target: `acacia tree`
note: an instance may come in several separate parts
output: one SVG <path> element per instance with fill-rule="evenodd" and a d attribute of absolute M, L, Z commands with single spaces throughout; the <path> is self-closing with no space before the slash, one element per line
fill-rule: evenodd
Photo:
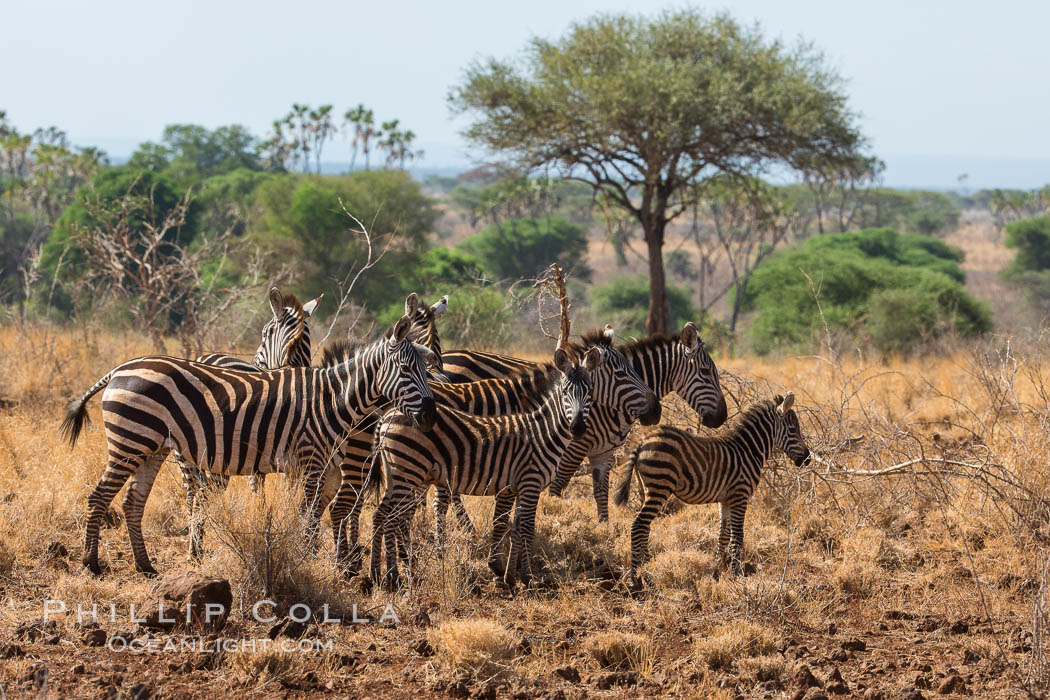
<path fill-rule="evenodd" d="M 806 43 L 791 47 L 764 40 L 757 28 L 745 28 L 723 13 L 709 17 L 692 8 L 647 18 L 629 15 L 600 15 L 576 25 L 560 40 L 532 39 L 521 61 L 492 59 L 469 66 L 464 81 L 450 92 L 449 101 L 454 113 L 467 113 L 474 117 L 464 136 L 524 169 L 556 168 L 568 177 L 589 183 L 612 203 L 628 212 L 641 228 L 647 248 L 651 293 L 646 327 L 650 333 L 667 331 L 668 307 L 662 251 L 667 225 L 687 210 L 696 185 L 719 173 L 751 177 L 771 169 L 800 172 L 817 159 L 824 164 L 855 158 L 863 144 L 836 74 L 825 65 L 821 55 Z"/>

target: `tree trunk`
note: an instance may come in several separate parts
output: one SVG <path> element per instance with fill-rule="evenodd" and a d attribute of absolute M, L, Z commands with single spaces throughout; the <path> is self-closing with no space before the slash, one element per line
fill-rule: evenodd
<path fill-rule="evenodd" d="M 662 251 L 664 240 L 664 229 L 666 224 L 663 220 L 663 212 L 659 211 L 648 221 L 643 222 L 645 237 L 648 249 L 650 285 L 650 304 L 646 324 L 646 329 L 649 334 L 667 333 L 669 325 L 669 314 L 665 272 Z"/>

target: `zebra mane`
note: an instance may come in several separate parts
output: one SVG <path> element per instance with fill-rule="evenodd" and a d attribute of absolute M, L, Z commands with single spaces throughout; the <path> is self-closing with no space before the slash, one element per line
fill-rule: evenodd
<path fill-rule="evenodd" d="M 713 437 L 718 440 L 725 442 L 732 441 L 742 434 L 750 430 L 761 417 L 775 413 L 776 409 L 783 401 L 783 397 L 779 395 L 770 400 L 760 401 L 751 404 L 737 417 L 729 428 L 721 434 Z"/>
<path fill-rule="evenodd" d="M 346 338 L 329 342 L 323 349 L 320 364 L 321 367 L 331 367 L 345 362 L 351 359 L 361 351 L 365 344 L 359 341 Z"/>
<path fill-rule="evenodd" d="M 286 293 L 282 292 L 282 303 L 284 307 L 292 309 L 293 312 L 297 317 L 302 318 L 304 314 L 303 305 L 294 293 Z"/>
<path fill-rule="evenodd" d="M 626 354 L 628 351 L 639 352 L 643 352 L 650 349 L 662 347 L 680 341 L 682 336 L 679 332 L 674 334 L 654 334 L 638 339 L 632 340 L 620 346 L 621 351 Z"/>
<path fill-rule="evenodd" d="M 612 341 L 606 334 L 604 329 L 592 329 L 583 333 L 580 337 L 579 343 L 570 343 L 570 346 L 578 346 L 588 347 L 596 345 L 603 345 L 608 347 L 612 347 Z"/>

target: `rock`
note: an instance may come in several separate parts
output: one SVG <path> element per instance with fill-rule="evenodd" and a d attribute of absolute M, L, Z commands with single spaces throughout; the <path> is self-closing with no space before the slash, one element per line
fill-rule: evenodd
<path fill-rule="evenodd" d="M 949 677 L 938 689 L 938 694 L 959 694 L 968 695 L 969 691 L 964 680 L 961 676 L 954 674 Z"/>
<path fill-rule="evenodd" d="M 128 690 L 128 697 L 132 700 L 148 700 L 154 696 L 152 685 L 146 683 L 137 683 Z"/>
<path fill-rule="evenodd" d="M 83 643 L 88 646 L 99 647 L 106 645 L 108 638 L 107 632 L 100 628 L 96 628 L 94 629 L 90 629 L 85 632 L 82 638 Z"/>
<path fill-rule="evenodd" d="M 637 674 L 629 671 L 617 672 L 594 674 L 587 681 L 601 690 L 608 690 L 617 687 L 628 687 L 637 684 Z"/>
<path fill-rule="evenodd" d="M 914 687 L 918 689 L 930 689 L 932 685 L 930 679 L 926 676 L 921 674 L 915 677 L 914 683 Z"/>
<path fill-rule="evenodd" d="M 815 676 L 807 665 L 801 665 L 796 672 L 793 679 L 796 687 L 804 688 L 817 687 L 822 687 L 823 683 Z"/>
<path fill-rule="evenodd" d="M 434 655 L 434 650 L 431 644 L 426 638 L 422 638 L 411 645 L 411 649 L 417 654 L 424 657 L 429 657 Z"/>
<path fill-rule="evenodd" d="M 71 672 L 73 676 L 79 675 L 83 675 L 86 670 L 85 664 L 79 663 L 72 667 Z"/>
<path fill-rule="evenodd" d="M 949 632 L 952 634 L 965 634 L 969 632 L 969 624 L 965 621 L 961 620 L 957 620 L 950 625 Z"/>
<path fill-rule="evenodd" d="M 44 553 L 50 558 L 64 558 L 68 556 L 68 549 L 64 544 L 58 541 L 51 541 L 47 546 Z"/>
<path fill-rule="evenodd" d="M 914 620 L 916 615 L 898 610 L 890 610 L 885 613 L 884 618 L 892 620 Z"/>
<path fill-rule="evenodd" d="M 866 651 L 866 643 L 862 640 L 854 639 L 852 640 L 844 641 L 841 646 L 843 650 L 857 652 L 861 652 Z"/>
<path fill-rule="evenodd" d="M 575 684 L 581 682 L 581 677 L 578 670 L 572 666 L 567 665 L 556 668 L 554 672 L 558 676 L 567 681 Z"/>
<path fill-rule="evenodd" d="M 883 691 L 876 689 L 872 688 L 868 688 L 865 692 L 863 696 L 865 700 L 888 700 L 887 696 Z"/>
<path fill-rule="evenodd" d="M 458 679 L 449 686 L 448 691 L 453 697 L 462 698 L 466 698 L 470 697 L 471 692 L 466 680 L 462 679 Z"/>
<path fill-rule="evenodd" d="M 28 641 L 34 641 L 45 635 L 45 632 L 51 632 L 57 628 L 57 622 L 53 620 L 46 621 L 41 618 L 20 623 L 15 630 L 15 638 Z"/>
<path fill-rule="evenodd" d="M 826 682 L 825 689 L 829 694 L 842 695 L 849 694 L 850 691 L 848 686 L 845 682 L 838 668 L 835 668 Z"/>
<path fill-rule="evenodd" d="M 973 665 L 979 662 L 981 657 L 971 650 L 967 649 L 964 653 L 962 664 L 965 665 Z"/>
<path fill-rule="evenodd" d="M 833 652 L 830 658 L 833 661 L 841 663 L 848 660 L 848 655 L 845 651 L 840 649 Z"/>
<path fill-rule="evenodd" d="M 7 644 L 0 648 L 0 659 L 8 659 L 24 657 L 25 653 L 21 646 L 14 644 Z"/>
<path fill-rule="evenodd" d="M 910 690 L 905 692 L 902 696 L 903 700 L 925 700 L 925 697 L 921 691 L 917 688 L 914 688 Z"/>
<path fill-rule="evenodd" d="M 280 635 L 290 639 L 297 640 L 303 637 L 311 623 L 310 620 L 302 622 L 289 618 L 288 617 L 280 631 Z"/>
<path fill-rule="evenodd" d="M 233 602 L 232 592 L 228 581 L 220 578 L 206 578 L 195 572 L 188 572 L 179 576 L 167 579 L 157 584 L 148 600 L 140 609 L 146 621 L 142 623 L 143 627 L 170 630 L 187 626 L 220 630 L 225 623 Z M 189 620 L 187 625 L 187 610 L 189 610 Z"/>

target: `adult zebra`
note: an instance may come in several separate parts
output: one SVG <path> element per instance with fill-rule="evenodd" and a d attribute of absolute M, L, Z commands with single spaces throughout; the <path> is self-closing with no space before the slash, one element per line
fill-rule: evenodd
<path fill-rule="evenodd" d="M 370 571 L 373 582 L 381 580 L 381 547 L 385 544 L 388 583 L 395 587 L 399 582 L 397 539 L 408 551 L 408 518 L 418 497 L 429 484 L 442 485 L 456 493 L 496 497 L 489 566 L 510 585 L 518 574 L 527 585 L 531 577 L 531 549 L 536 507 L 540 492 L 554 475 L 562 453 L 572 439 L 584 434 L 592 399 L 628 410 L 629 395 L 610 373 L 597 373 L 604 357 L 598 347 L 590 347 L 578 365 L 562 347 L 554 352 L 554 366 L 558 374 L 535 411 L 495 417 L 475 416 L 438 404 L 433 430 L 424 434 L 397 412 L 390 412 L 381 420 L 376 432 L 376 453 L 365 489 L 378 483 L 380 469 L 385 470 L 387 489 L 374 515 Z M 508 528 L 510 511 L 516 499 L 518 503 L 512 535 L 512 544 L 505 571 L 499 562 L 499 546 Z M 339 495 L 344 496 L 345 481 Z"/>
<path fill-rule="evenodd" d="M 670 426 L 662 426 L 643 441 L 634 452 L 615 499 L 616 505 L 623 505 L 628 499 L 633 475 L 637 475 L 644 488 L 644 503 L 631 526 L 631 575 L 635 577 L 648 555 L 649 527 L 672 494 L 687 504 L 720 502 L 719 561 L 723 570 L 731 560 L 733 573 L 739 573 L 743 546 L 743 526 L 749 500 L 759 480 L 762 467 L 774 449 L 781 449 L 800 467 L 810 460 L 810 452 L 802 437 L 798 417 L 792 409 L 794 397 L 790 393 L 749 406 L 726 434 L 710 437 L 698 437 Z"/>
<path fill-rule="evenodd" d="M 263 326 L 261 341 L 251 363 L 226 354 L 212 353 L 196 357 L 197 362 L 218 367 L 246 371 L 273 370 L 285 367 L 302 367 L 310 365 L 312 348 L 308 320 L 313 314 L 323 295 L 302 304 L 294 294 L 285 294 L 276 286 L 271 286 L 267 298 L 273 317 Z M 214 474 L 200 470 L 175 450 L 174 454 L 187 497 L 187 511 L 189 524 L 191 557 L 199 558 L 201 551 L 201 530 L 199 518 L 209 491 L 222 491 L 228 486 L 228 474 Z M 264 474 L 250 474 L 249 485 L 253 491 L 259 492 L 264 484 Z"/>
<path fill-rule="evenodd" d="M 471 414 L 493 416 L 532 411 L 539 407 L 559 373 L 553 365 L 547 364 L 511 374 L 503 378 L 460 384 L 430 382 L 437 404 Z M 356 573 L 360 564 L 359 529 L 360 509 L 364 502 L 359 496 L 363 489 L 373 448 L 374 423 L 366 421 L 348 438 L 341 463 L 339 494 L 330 509 L 334 524 L 343 523 L 345 533 L 336 535 L 340 561 L 348 575 Z M 600 388 L 615 384 L 615 399 L 610 398 L 628 414 L 650 426 L 659 421 L 660 405 L 657 397 L 645 384 L 627 360 L 613 345 L 614 333 L 609 329 L 584 333 L 579 344 L 569 344 L 568 350 L 580 358 L 593 347 L 601 357 Z M 448 489 L 445 484 L 437 484 L 434 502 L 438 542 L 443 541 L 446 512 L 451 499 L 462 526 L 472 527 L 457 493 Z M 338 363 L 353 352 L 353 344 L 326 346 L 322 364 Z M 330 468 L 321 496 L 323 503 L 329 500 L 328 494 L 335 496 Z"/>
<path fill-rule="evenodd" d="M 645 383 L 661 398 L 674 391 L 696 411 L 702 425 L 713 428 L 721 426 L 725 422 L 728 412 L 717 368 L 706 349 L 694 323 L 688 321 L 679 334 L 669 336 L 657 335 L 623 344 L 618 347 Z M 560 495 L 585 458 L 590 461 L 594 495 L 599 521 L 608 521 L 609 473 L 614 454 L 624 443 L 634 422 L 630 416 L 596 404 L 591 411 L 591 427 L 583 437 L 574 441 L 565 452 L 557 474 L 550 486 L 551 495 Z M 442 359 L 445 374 L 452 381 L 473 381 L 479 378 L 499 377 L 535 364 L 528 361 L 489 353 L 460 350 L 445 352 Z"/>
<path fill-rule="evenodd" d="M 102 409 L 109 454 L 108 466 L 90 496 L 83 565 L 98 576 L 101 572 L 98 560 L 99 529 L 111 499 L 130 477 L 123 505 L 137 571 L 155 576 L 142 536 L 141 521 L 145 503 L 165 456 L 174 447 L 198 466 L 215 473 L 241 474 L 300 468 L 305 476 L 304 509 L 309 517 L 311 535 L 315 534 L 320 516 L 315 495 L 327 462 L 337 453 L 348 431 L 374 407 L 393 401 L 399 402 L 425 432 L 436 418 L 433 395 L 427 383 L 424 355 L 431 352 L 409 341 L 411 319 L 405 315 L 384 336 L 347 361 L 333 367 L 249 372 L 205 365 L 177 358 L 154 355 L 135 359 L 118 366 L 71 403 L 61 430 L 73 446 L 87 418 L 87 400 L 103 389 Z"/>
<path fill-rule="evenodd" d="M 263 327 L 261 343 L 251 365 L 237 358 L 221 354 L 210 354 L 197 358 L 198 362 L 226 368 L 248 371 L 310 366 L 312 350 L 308 320 L 312 315 L 321 297 L 301 305 L 293 294 L 283 295 L 277 287 L 272 287 L 268 298 L 274 317 Z M 209 496 L 213 493 L 224 491 L 228 485 L 230 474 L 206 472 L 199 469 L 175 452 L 186 493 L 190 540 L 189 549 L 191 558 L 198 559 L 203 551 L 203 513 Z M 440 344 L 436 329 L 436 320 L 447 310 L 448 295 L 429 307 L 420 303 L 417 293 L 410 293 L 406 299 L 405 313 L 412 321 L 408 338 L 433 351 L 430 361 L 431 373 L 440 372 Z M 251 490 L 258 492 L 263 485 L 264 473 L 252 473 L 248 477 Z M 352 352 L 339 361 L 345 361 L 352 357 Z M 333 494 L 339 485 L 330 487 Z"/>

